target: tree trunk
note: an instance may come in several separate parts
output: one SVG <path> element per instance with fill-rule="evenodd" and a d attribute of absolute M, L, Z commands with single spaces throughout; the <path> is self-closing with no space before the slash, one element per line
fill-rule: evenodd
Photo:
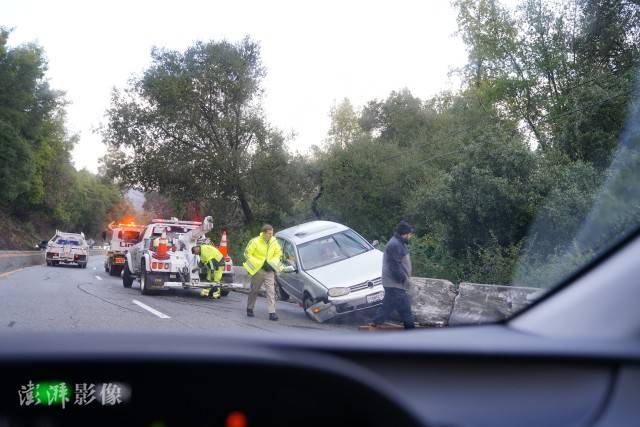
<path fill-rule="evenodd" d="M 252 223 L 254 219 L 253 213 L 249 205 L 248 201 L 244 192 L 242 188 L 238 188 L 238 196 L 243 214 L 244 218 L 244 221 L 247 225 Z"/>
<path fill-rule="evenodd" d="M 317 219 L 322 219 L 321 213 L 319 208 L 318 205 L 319 200 L 323 193 L 324 187 L 323 189 L 322 173 L 321 171 L 320 176 L 320 180 L 319 178 L 320 183 L 318 193 L 314 197 L 311 204 L 311 209 L 313 213 Z"/>

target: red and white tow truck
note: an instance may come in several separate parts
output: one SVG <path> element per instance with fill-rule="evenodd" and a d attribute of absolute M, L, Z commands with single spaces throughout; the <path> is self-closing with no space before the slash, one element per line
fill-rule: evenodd
<path fill-rule="evenodd" d="M 206 289 L 216 286 L 221 286 L 221 295 L 226 297 L 232 288 L 243 286 L 234 282 L 231 257 L 225 257 L 225 269 L 221 284 L 203 281 L 200 277 L 200 269 L 198 263 L 198 256 L 191 253 L 191 247 L 206 239 L 205 234 L 213 228 L 212 217 L 206 217 L 203 222 L 195 221 L 182 221 L 175 218 L 167 219 L 154 219 L 150 224 L 146 226 L 139 242 L 129 248 L 125 256 L 125 264 L 122 276 L 125 289 L 131 287 L 135 279 L 139 279 L 141 294 L 148 294 L 160 290 L 171 288 L 183 288 Z"/>

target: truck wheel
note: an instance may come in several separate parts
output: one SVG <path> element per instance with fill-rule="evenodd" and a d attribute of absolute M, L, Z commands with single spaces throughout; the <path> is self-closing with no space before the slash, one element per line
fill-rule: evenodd
<path fill-rule="evenodd" d="M 143 260 L 141 264 L 140 277 L 140 286 L 141 294 L 145 295 L 149 295 L 150 293 L 148 287 L 146 266 L 144 261 Z"/>
<path fill-rule="evenodd" d="M 125 262 L 123 277 L 123 286 L 126 288 L 131 288 L 134 279 L 132 276 L 127 264 Z"/>
<path fill-rule="evenodd" d="M 109 270 L 109 267 L 107 263 L 105 263 L 104 266 L 105 273 L 106 271 L 108 274 Z"/>
<path fill-rule="evenodd" d="M 122 268 L 117 266 L 111 265 L 108 272 L 112 276 L 120 276 L 121 272 L 122 272 Z"/>
<path fill-rule="evenodd" d="M 80 266 L 80 268 L 85 269 L 86 269 L 87 265 L 86 261 L 85 263 L 81 263 Z"/>
<path fill-rule="evenodd" d="M 221 296 L 224 296 L 222 297 L 229 295 L 230 291 L 230 289 L 223 289 L 225 288 L 221 289 Z"/>
<path fill-rule="evenodd" d="M 46 263 L 47 266 L 52 266 L 52 262 L 47 260 Z"/>

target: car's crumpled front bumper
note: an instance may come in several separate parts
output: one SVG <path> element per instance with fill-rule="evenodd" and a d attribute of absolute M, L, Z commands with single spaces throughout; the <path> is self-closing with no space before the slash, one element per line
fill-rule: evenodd
<path fill-rule="evenodd" d="M 353 293 L 342 297 L 330 298 L 328 302 L 322 301 L 318 302 L 310 307 L 306 310 L 307 314 L 313 319 L 321 323 L 337 316 L 371 308 L 381 305 L 384 297 L 384 288 L 381 286 L 376 286 L 375 288 L 362 292 Z"/>

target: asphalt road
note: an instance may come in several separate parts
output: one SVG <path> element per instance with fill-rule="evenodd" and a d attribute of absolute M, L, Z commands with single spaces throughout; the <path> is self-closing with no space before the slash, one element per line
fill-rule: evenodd
<path fill-rule="evenodd" d="M 243 331 L 278 334 L 353 331 L 362 323 L 362 318 L 344 318 L 337 322 L 319 324 L 307 318 L 298 305 L 285 302 L 278 302 L 279 322 L 269 321 L 264 298 L 258 298 L 254 319 L 246 316 L 246 294 L 233 292 L 219 300 L 210 300 L 200 297 L 198 291 L 176 289 L 150 296 L 141 295 L 137 280 L 131 288 L 125 289 L 120 278 L 110 276 L 103 271 L 103 256 L 91 256 L 86 270 L 71 266 L 48 267 L 43 265 L 30 267 L 8 274 L 0 274 L 0 327 L 4 332 L 25 330 L 48 331 L 194 332 L 200 334 Z"/>

